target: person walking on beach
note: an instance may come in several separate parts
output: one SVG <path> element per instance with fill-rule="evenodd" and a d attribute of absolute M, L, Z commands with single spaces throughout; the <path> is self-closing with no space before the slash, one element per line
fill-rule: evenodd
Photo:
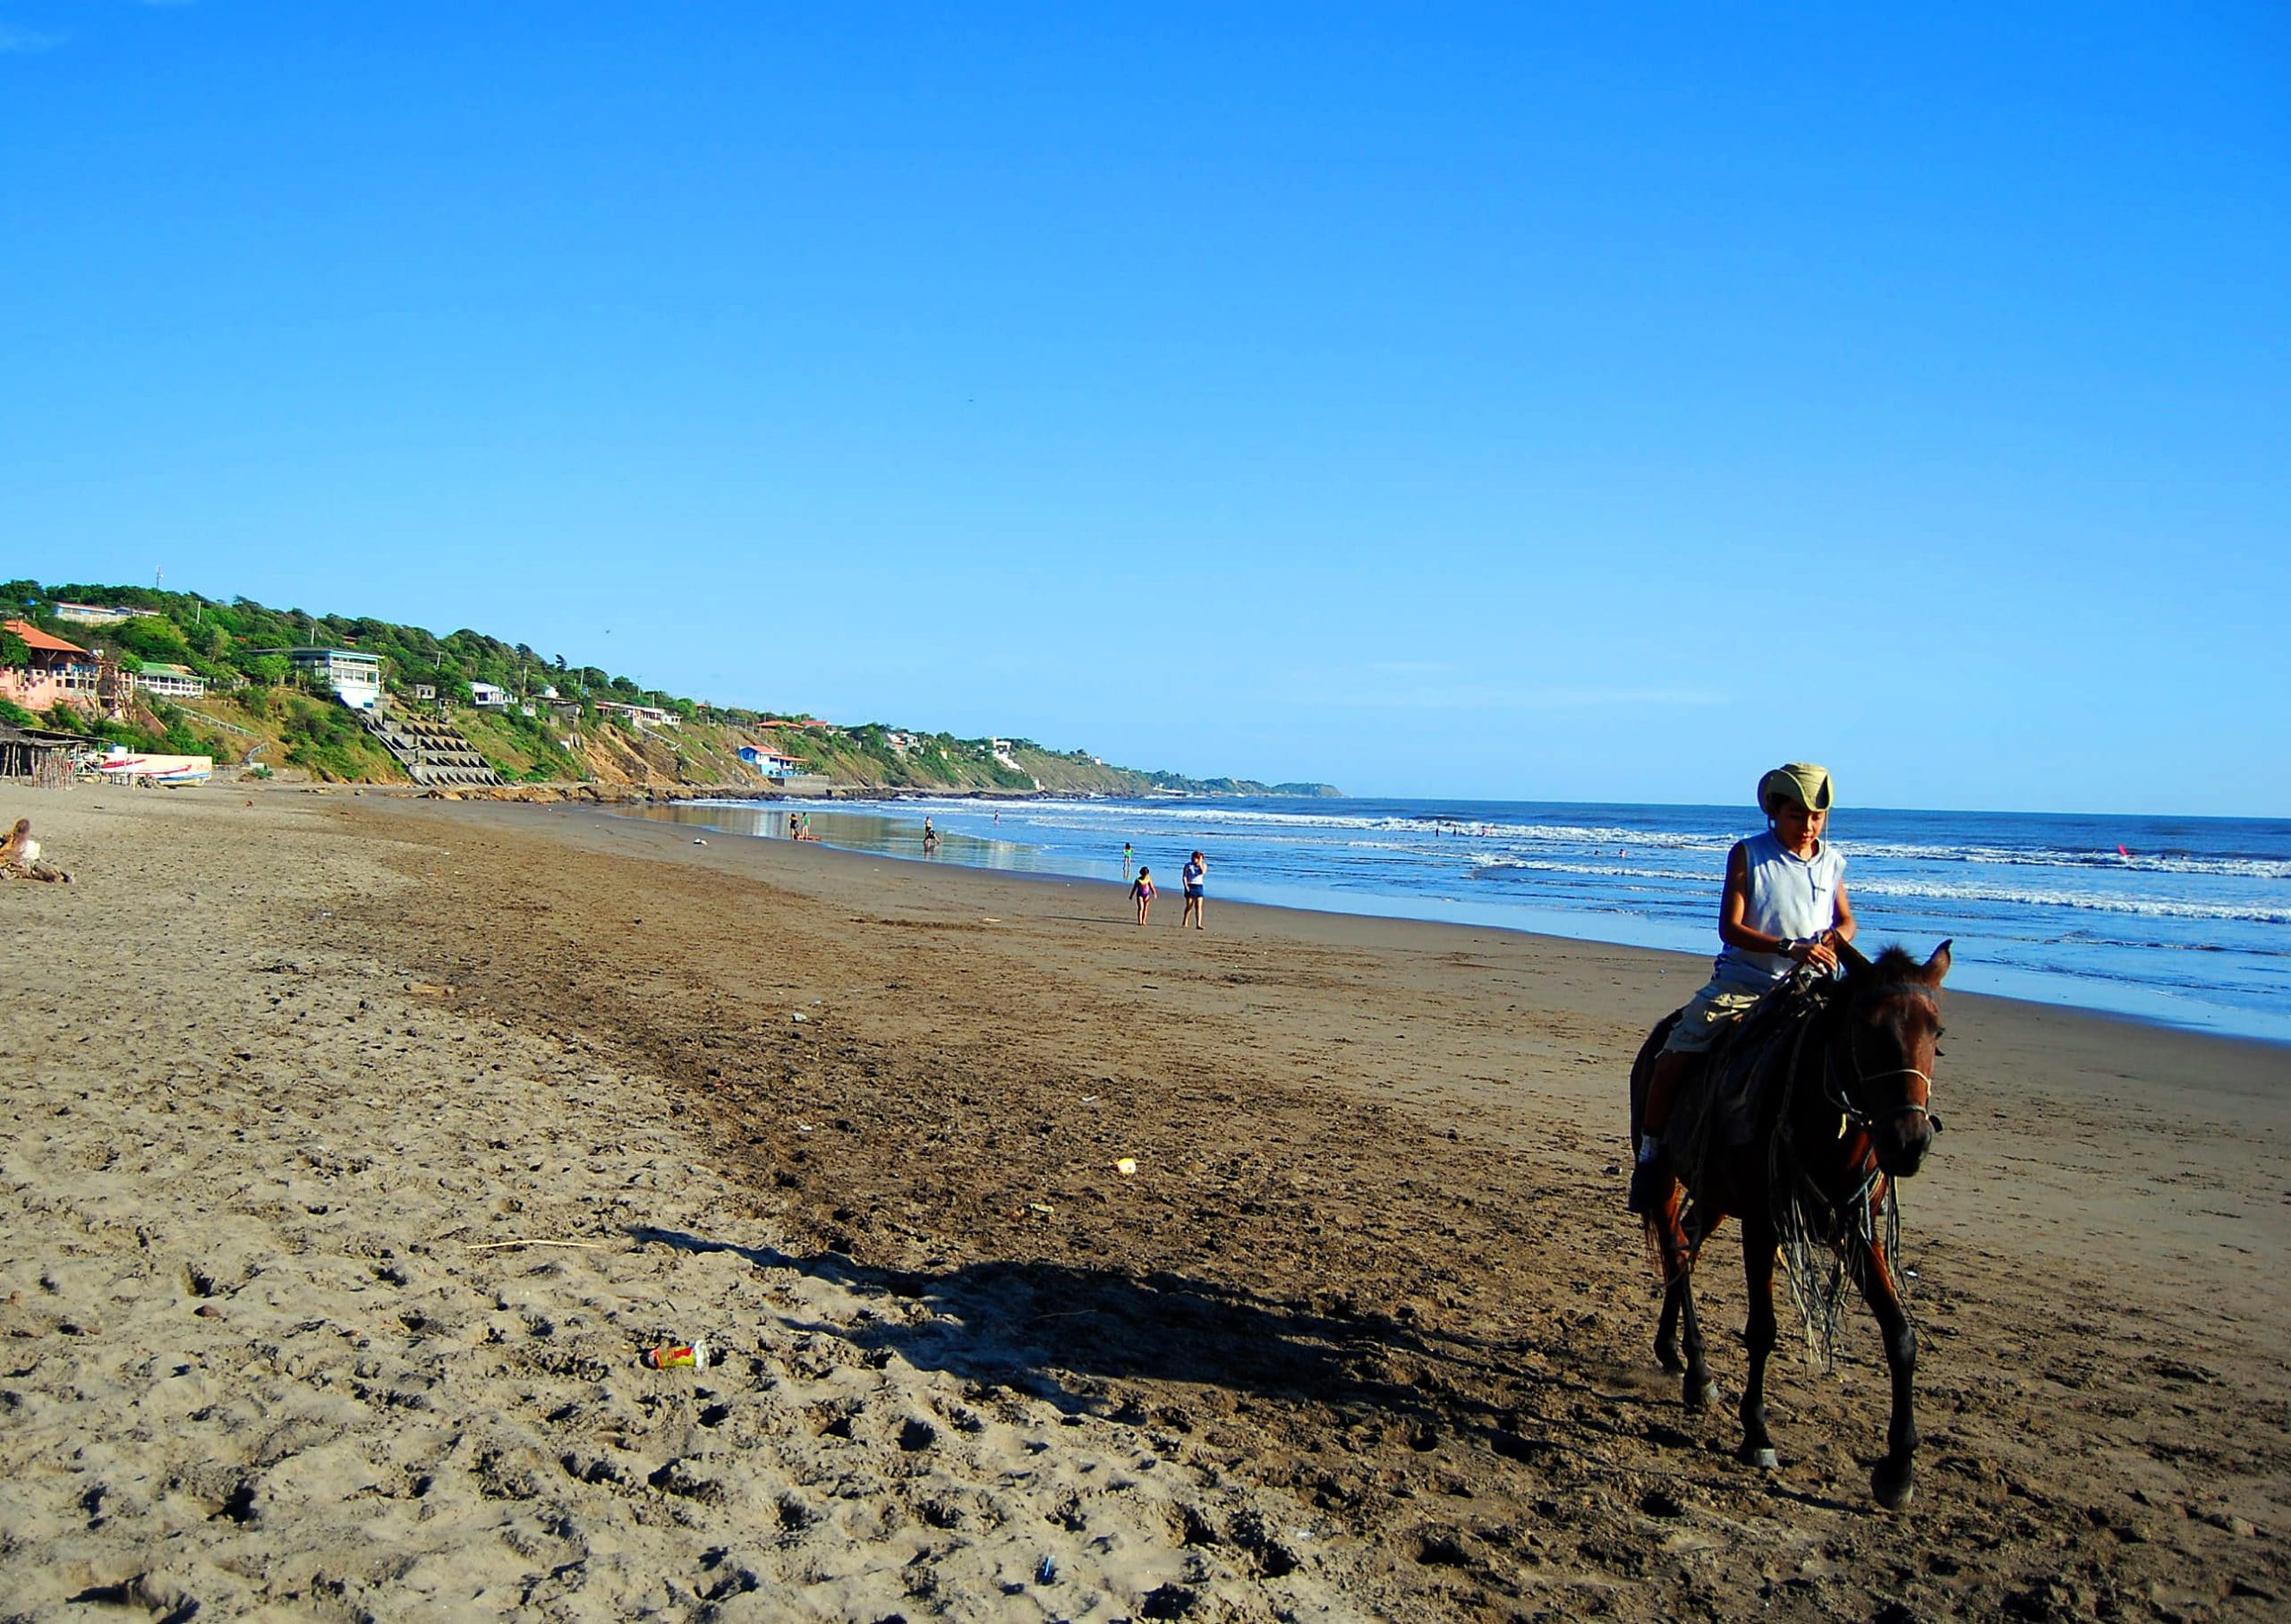
<path fill-rule="evenodd" d="M 1125 841 L 1122 850 L 1122 871 L 1125 880 L 1130 880 L 1134 858 L 1133 847 L 1130 842 Z"/>
<path fill-rule="evenodd" d="M 924 848 L 926 853 L 935 850 L 940 838 L 934 829 L 931 816 L 925 816 L 923 830 L 922 840 Z"/>
<path fill-rule="evenodd" d="M 1205 871 L 1205 861 L 1203 852 L 1195 850 L 1181 872 L 1184 910 L 1181 919 L 1181 929 L 1189 923 L 1197 929 L 1204 929 L 1203 917 Z"/>
<path fill-rule="evenodd" d="M 1143 926 L 1146 924 L 1151 905 L 1155 894 L 1155 889 L 1151 880 L 1149 867 L 1140 867 L 1129 894 L 1136 904 L 1137 925 Z"/>
<path fill-rule="evenodd" d="M 1659 1168 L 1660 1137 L 1687 1072 L 1754 1006 L 1803 965 L 1835 974 L 1839 962 L 1836 948 L 1854 937 L 1856 926 L 1843 880 L 1846 859 L 1823 838 L 1834 797 L 1830 774 L 1817 763 L 1792 762 L 1764 774 L 1758 786 L 1758 800 L 1768 821 L 1768 830 L 1735 844 L 1728 856 L 1719 921 L 1722 947 L 1710 980 L 1686 1006 L 1648 1076 L 1628 1205 L 1633 1213 L 1647 1214 L 1660 1198 L 1666 1182 Z"/>

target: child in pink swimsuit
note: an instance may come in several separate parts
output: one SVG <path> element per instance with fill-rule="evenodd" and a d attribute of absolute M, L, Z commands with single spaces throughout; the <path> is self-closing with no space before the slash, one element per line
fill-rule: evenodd
<path fill-rule="evenodd" d="M 1141 867 L 1130 892 L 1137 907 L 1137 922 L 1141 927 L 1146 923 L 1151 904 L 1155 895 L 1155 889 L 1150 878 L 1150 868 Z"/>

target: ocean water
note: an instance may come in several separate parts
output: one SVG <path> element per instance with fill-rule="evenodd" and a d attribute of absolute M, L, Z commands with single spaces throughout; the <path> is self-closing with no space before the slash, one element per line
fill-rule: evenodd
<path fill-rule="evenodd" d="M 1715 954 L 1717 902 L 1729 846 L 1759 826 L 1752 809 L 1582 803 L 1289 799 L 983 802 L 952 798 L 809 803 L 813 831 L 827 845 L 901 858 L 1120 881 L 1121 844 L 1130 841 L 1175 906 L 1179 870 L 1195 847 L 1208 856 L 1211 906 L 1224 899 L 1507 927 L 1579 939 Z M 1866 950 L 1897 941 L 1921 956 L 1953 938 L 1952 987 L 2120 1014 L 2196 1029 L 2291 1043 L 2291 821 L 2058 814 L 1994 814 L 1844 808 L 1832 821 Z M 786 803 L 700 803 L 655 809 L 652 815 L 735 833 L 784 838 Z M 926 859 L 920 831 L 927 814 L 944 838 Z"/>

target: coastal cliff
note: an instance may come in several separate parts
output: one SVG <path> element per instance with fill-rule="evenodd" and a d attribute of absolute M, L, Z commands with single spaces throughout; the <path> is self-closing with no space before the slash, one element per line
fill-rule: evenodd
<path fill-rule="evenodd" d="M 1146 771 L 1111 764 L 1084 750 L 1058 751 L 1023 738 L 970 737 L 726 706 L 641 687 L 634 680 L 465 629 L 440 637 L 424 629 L 365 617 L 275 610 L 243 597 L 224 603 L 194 594 L 111 585 L 45 586 L 29 580 L 0 583 L 0 614 L 85 650 L 89 693 L 72 696 L 38 715 L 0 706 L 0 720 L 47 726 L 145 750 L 212 756 L 219 762 L 301 772 L 319 782 L 406 783 L 408 773 L 301 657 L 332 650 L 371 670 L 382 704 L 446 720 L 507 785 L 550 783 L 642 790 L 792 787 L 1057 795 L 1337 795 L 1333 786 Z M 101 703 L 93 697 L 99 670 L 123 698 Z M 0 644 L 0 662 L 30 658 L 21 639 Z M 167 673 L 156 685 L 137 674 Z"/>

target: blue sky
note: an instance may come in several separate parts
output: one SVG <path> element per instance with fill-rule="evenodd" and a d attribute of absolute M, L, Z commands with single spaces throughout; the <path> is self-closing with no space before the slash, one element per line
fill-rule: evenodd
<path fill-rule="evenodd" d="M 133 582 L 494 633 L 699 698 L 1086 747 L 1128 764 L 1333 781 L 1357 793 L 1734 802 L 1776 759 L 1826 760 L 1851 801 L 1912 806 L 2291 814 L 2291 13 L 2275 5 L 1878 8 L 346 5 L 0 0 L 0 575 Z"/>

